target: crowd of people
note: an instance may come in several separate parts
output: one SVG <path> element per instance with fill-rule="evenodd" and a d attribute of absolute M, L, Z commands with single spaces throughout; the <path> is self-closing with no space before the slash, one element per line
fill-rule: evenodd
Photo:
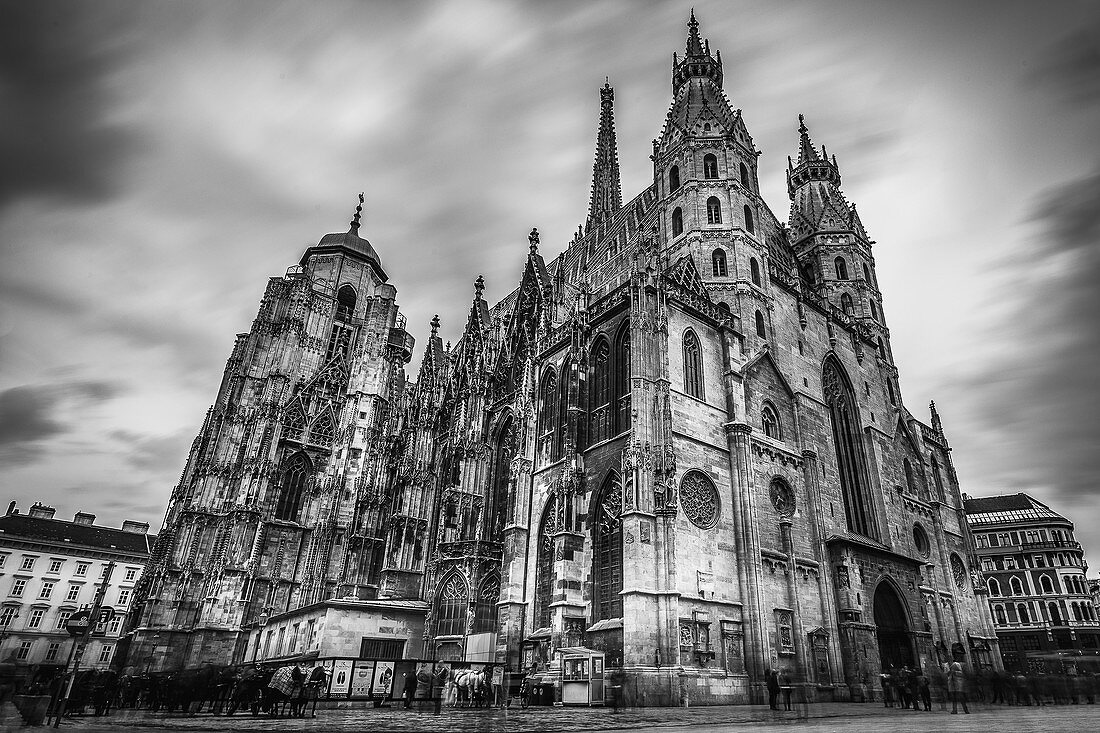
<path fill-rule="evenodd" d="M 974 672 L 965 671 L 961 663 L 953 662 L 926 672 L 906 666 L 888 668 L 880 675 L 884 706 L 904 710 L 931 711 L 933 698 L 937 699 L 942 711 L 950 701 L 953 714 L 961 707 L 964 714 L 969 712 L 969 702 L 1010 705 L 1033 706 L 1072 704 L 1093 704 L 1100 693 L 1100 676 L 1086 668 L 1079 671 L 1072 667 L 1060 672 L 984 669 Z"/>

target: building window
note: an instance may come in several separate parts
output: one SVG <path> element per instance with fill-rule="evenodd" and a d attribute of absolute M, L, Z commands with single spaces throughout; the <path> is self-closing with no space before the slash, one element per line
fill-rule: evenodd
<path fill-rule="evenodd" d="M 55 627 L 55 629 L 61 630 L 66 628 L 67 623 L 73 612 L 71 611 L 60 611 L 58 614 L 57 621 Z"/>
<path fill-rule="evenodd" d="M 123 616 L 115 615 L 108 624 L 108 635 L 117 636 L 120 630 L 123 619 Z"/>
<path fill-rule="evenodd" d="M 911 461 L 907 457 L 903 461 L 903 467 L 905 478 L 907 492 L 912 495 L 916 495 L 917 491 L 913 468 Z"/>
<path fill-rule="evenodd" d="M 618 475 L 613 470 L 604 481 L 593 517 L 594 589 L 596 597 L 593 604 L 594 621 L 622 617 L 623 611 L 621 592 L 623 588 L 623 538 L 621 517 L 622 495 L 622 485 Z"/>
<path fill-rule="evenodd" d="M 741 163 L 739 167 L 741 185 L 746 189 L 750 189 L 749 172 L 745 164 Z"/>
<path fill-rule="evenodd" d="M 877 538 L 877 530 L 869 510 L 870 502 L 868 497 L 869 485 L 862 443 L 860 421 L 856 412 L 854 395 L 849 382 L 841 366 L 831 357 L 823 369 L 823 392 L 829 406 L 833 440 L 841 482 L 847 526 L 850 530 L 868 537 Z"/>
<path fill-rule="evenodd" d="M 74 575 L 79 576 L 86 576 L 89 567 L 89 563 L 78 563 L 77 567 L 75 571 Z"/>
<path fill-rule="evenodd" d="M 752 211 L 748 205 L 744 205 L 743 210 L 746 231 L 751 234 L 755 232 L 755 229 Z"/>
<path fill-rule="evenodd" d="M 757 310 L 755 313 L 755 327 L 757 336 L 761 338 L 766 338 L 766 332 L 764 316 L 761 311 Z"/>
<path fill-rule="evenodd" d="M 873 320 L 878 321 L 878 314 L 875 302 L 872 300 L 868 300 L 869 306 L 870 315 Z"/>
<path fill-rule="evenodd" d="M 56 661 L 60 652 L 61 642 L 52 642 L 48 645 L 44 660 L 44 661 L 49 662 Z"/>
<path fill-rule="evenodd" d="M 704 156 L 703 162 L 704 178 L 707 179 L 718 179 L 717 157 L 713 154 L 708 154 Z"/>
<path fill-rule="evenodd" d="M 124 579 L 124 582 L 131 582 L 135 580 L 137 576 L 138 569 L 134 568 L 127 568 Z"/>
<path fill-rule="evenodd" d="M 436 631 L 436 635 L 460 635 L 465 633 L 468 601 L 468 592 L 467 584 L 459 573 L 455 572 L 444 582 L 439 595 Z"/>
<path fill-rule="evenodd" d="M 22 597 L 26 586 L 27 580 L 23 578 L 16 578 L 13 583 L 10 593 L 11 597 Z"/>
<path fill-rule="evenodd" d="M 669 192 L 675 192 L 680 186 L 680 178 L 678 166 L 674 165 L 669 169 Z"/>
<path fill-rule="evenodd" d="M 289 521 L 296 521 L 300 510 L 306 483 L 312 468 L 310 460 L 305 453 L 299 452 L 289 457 L 284 464 L 279 498 L 275 512 L 275 519 Z"/>
<path fill-rule="evenodd" d="M 1010 587 L 1013 596 L 1020 596 L 1025 595 L 1021 580 L 1018 577 L 1014 576 L 1010 578 Z"/>
<path fill-rule="evenodd" d="M 759 263 L 755 257 L 751 257 L 750 260 L 750 275 L 751 281 L 754 285 L 761 286 L 761 276 Z"/>
<path fill-rule="evenodd" d="M 337 307 L 336 320 L 343 322 L 350 322 L 354 313 L 357 297 L 355 290 L 351 285 L 345 284 L 339 288 L 337 295 Z"/>
<path fill-rule="evenodd" d="M 712 254 L 712 277 L 727 277 L 727 259 L 724 250 L 720 249 L 715 249 Z"/>
<path fill-rule="evenodd" d="M 781 439 L 780 423 L 776 412 L 770 404 L 764 404 L 761 413 L 761 420 L 764 433 L 768 438 Z"/>
<path fill-rule="evenodd" d="M 718 198 L 713 196 L 708 198 L 706 205 L 707 209 L 707 218 L 708 224 L 719 224 L 722 222 L 720 202 Z"/>
<path fill-rule="evenodd" d="M 556 576 L 554 564 L 554 536 L 561 529 L 557 509 L 556 495 L 551 494 L 545 506 L 539 528 L 536 556 L 536 571 L 533 618 L 536 629 L 551 627 L 552 610 L 550 605 L 556 582 Z"/>
<path fill-rule="evenodd" d="M 28 629 L 38 629 L 40 626 L 45 613 L 45 609 L 32 609 L 28 622 Z"/>
<path fill-rule="evenodd" d="M 1043 575 L 1040 579 L 1040 583 L 1042 590 L 1043 594 L 1054 594 L 1054 589 L 1051 580 L 1048 575 Z"/>
<path fill-rule="evenodd" d="M 47 600 L 51 597 L 56 581 L 46 580 L 48 581 L 43 581 L 38 598 L 43 600 Z"/>
<path fill-rule="evenodd" d="M 18 613 L 18 606 L 4 606 L 0 612 L 0 628 L 8 628 Z"/>
<path fill-rule="evenodd" d="M 842 293 L 841 298 L 841 308 L 845 315 L 851 316 L 854 315 L 854 309 L 853 300 L 848 293 Z"/>
<path fill-rule="evenodd" d="M 704 399 L 703 369 L 700 343 L 694 331 L 688 329 L 683 338 L 684 388 L 687 394 L 700 400 Z"/>
<path fill-rule="evenodd" d="M 6 562 L 8 555 L 5 553 L 0 553 L 0 568 L 4 568 L 6 566 Z"/>
<path fill-rule="evenodd" d="M 614 364 L 615 375 L 614 382 L 614 395 L 617 407 L 615 430 L 616 434 L 620 433 L 629 429 L 631 424 L 630 357 L 630 334 L 629 323 L 624 323 L 620 330 L 615 351 L 616 358 Z"/>
<path fill-rule="evenodd" d="M 592 372 L 590 399 L 589 427 L 591 444 L 602 442 L 610 437 L 611 423 L 611 381 L 610 346 L 605 338 L 600 338 L 593 350 L 590 360 Z"/>
<path fill-rule="evenodd" d="M 995 578 L 989 578 L 988 584 L 989 594 L 992 596 L 1001 596 L 1001 591 L 999 581 Z"/>
<path fill-rule="evenodd" d="M 684 229 L 683 220 L 683 214 L 680 207 L 676 207 L 672 213 L 671 225 L 672 229 L 672 236 L 676 237 L 682 234 Z"/>
<path fill-rule="evenodd" d="M 113 645 L 103 645 L 100 650 L 99 663 L 108 663 L 111 658 L 113 650 Z"/>
<path fill-rule="evenodd" d="M 29 571 L 33 570 L 35 564 L 36 558 L 28 556 L 23 556 L 21 566 L 21 571 Z"/>
<path fill-rule="evenodd" d="M 361 641 L 360 658 L 365 659 L 401 659 L 404 653 L 404 648 L 405 644 L 404 640 L 382 639 L 363 637 Z"/>
<path fill-rule="evenodd" d="M 121 606 L 126 606 L 130 600 L 131 590 L 129 589 L 120 589 L 118 597 L 118 604 Z"/>
<path fill-rule="evenodd" d="M 995 613 L 996 623 L 1003 626 L 1007 624 L 1007 620 L 1003 606 L 999 605 L 995 607 Z"/>
<path fill-rule="evenodd" d="M 843 257 L 837 256 L 834 261 L 835 274 L 836 280 L 848 280 L 848 273 L 846 263 Z"/>
<path fill-rule="evenodd" d="M 20 644 L 16 657 L 17 660 L 25 660 L 29 658 L 34 642 L 32 641 L 22 641 Z"/>
<path fill-rule="evenodd" d="M 557 433 L 555 421 L 557 400 L 557 375 L 553 368 L 548 368 L 543 377 L 540 393 L 537 434 L 539 442 L 539 452 L 543 460 L 552 460 L 555 452 L 553 447 L 556 441 Z"/>
<path fill-rule="evenodd" d="M 1005 570 L 1012 570 L 1017 569 L 1015 558 L 1012 556 L 1005 556 L 1003 559 L 1004 565 Z"/>
<path fill-rule="evenodd" d="M 56 560 L 51 560 L 48 572 L 51 573 L 59 573 L 63 565 L 64 560 L 58 560 L 54 559 Z"/>
<path fill-rule="evenodd" d="M 71 584 L 73 585 L 69 585 L 65 601 L 77 601 L 79 597 L 81 586 L 76 584 Z"/>

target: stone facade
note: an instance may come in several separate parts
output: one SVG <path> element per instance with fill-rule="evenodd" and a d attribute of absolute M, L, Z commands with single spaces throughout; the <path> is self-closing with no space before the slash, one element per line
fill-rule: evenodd
<path fill-rule="evenodd" d="M 701 39 L 692 15 L 685 56 L 673 58 L 673 101 L 652 153 L 654 182 L 624 204 L 621 199 L 611 86 L 602 88 L 589 216 L 560 254 L 547 263 L 537 230 L 530 233 L 523 276 L 514 292 L 490 307 L 479 276 L 461 339 L 445 346 L 434 322 L 415 384 L 403 381 L 409 345 L 376 255 L 355 232 L 328 236 L 303 256 L 301 268 L 271 282 L 252 332 L 240 337 L 218 397 L 176 489 L 138 623 L 139 636 L 156 628 L 236 640 L 239 659 L 262 614 L 284 614 L 332 598 L 423 600 L 425 657 L 499 663 L 555 681 L 562 647 L 599 649 L 649 705 L 761 700 L 766 670 L 785 669 L 824 699 L 866 695 L 886 664 L 927 666 L 955 657 L 974 663 L 967 638 L 992 636 L 991 620 L 971 581 L 970 542 L 948 443 L 934 408 L 927 424 L 904 407 L 870 241 L 854 206 L 845 201 L 837 160 L 814 146 L 803 123 L 787 170 L 791 212 L 784 225 L 760 197 L 753 139 L 724 92 L 721 59 Z M 340 294 L 349 283 L 358 298 L 342 318 Z"/>

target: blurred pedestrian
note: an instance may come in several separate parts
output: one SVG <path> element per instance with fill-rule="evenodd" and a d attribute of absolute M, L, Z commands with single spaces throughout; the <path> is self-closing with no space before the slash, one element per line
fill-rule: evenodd
<path fill-rule="evenodd" d="M 948 679 L 948 690 L 951 696 L 952 702 L 952 714 L 958 714 L 958 702 L 962 702 L 964 714 L 969 714 L 966 695 L 964 671 L 961 663 L 957 661 L 951 664 L 947 675 Z"/>
<path fill-rule="evenodd" d="M 770 710 L 778 710 L 778 697 L 780 688 L 777 671 L 770 669 L 766 671 L 766 685 L 768 693 Z"/>
<path fill-rule="evenodd" d="M 892 708 L 894 704 L 894 698 L 893 689 L 892 666 L 886 668 L 880 675 L 881 686 L 883 694 L 884 707 L 888 708 Z"/>

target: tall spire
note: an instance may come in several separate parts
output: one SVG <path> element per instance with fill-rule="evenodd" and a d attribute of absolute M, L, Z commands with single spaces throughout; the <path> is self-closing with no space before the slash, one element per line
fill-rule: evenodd
<path fill-rule="evenodd" d="M 810 139 L 803 115 L 799 114 L 799 151 L 797 163 L 793 163 L 789 156 L 787 176 L 789 196 L 793 198 L 797 189 L 808 183 L 818 182 L 830 185 L 834 188 L 838 188 L 842 180 L 834 158 L 831 162 L 828 157 L 823 157 L 824 147 L 820 153 L 815 149 Z"/>
<path fill-rule="evenodd" d="M 364 200 L 364 193 L 360 191 L 358 198 L 359 202 L 356 208 L 353 219 L 350 223 L 350 229 L 357 232 L 360 226 L 360 223 Z"/>
<path fill-rule="evenodd" d="M 692 7 L 688 24 L 689 32 L 686 47 L 686 54 L 688 57 L 695 56 L 701 56 L 705 54 L 704 48 L 701 42 L 698 30 L 699 24 L 694 14 L 694 10 Z"/>
<path fill-rule="evenodd" d="M 621 207 L 621 188 L 613 110 L 614 92 L 607 79 L 600 90 L 601 107 L 599 128 L 596 147 L 589 211 L 585 231 L 614 215 Z"/>
<path fill-rule="evenodd" d="M 805 124 L 804 116 L 799 113 L 799 126 L 798 130 L 800 135 L 799 153 L 798 164 L 802 164 L 810 161 L 819 159 L 819 155 L 813 146 L 808 133 L 808 129 Z"/>
<path fill-rule="evenodd" d="M 673 74 L 672 79 L 674 92 L 678 89 L 688 80 L 692 78 L 706 78 L 711 80 L 721 89 L 723 78 L 722 65 L 720 55 L 712 56 L 709 46 L 709 41 L 705 42 L 701 39 L 699 32 L 699 24 L 692 9 L 688 25 L 688 34 L 686 42 L 686 51 L 683 61 L 679 60 L 676 54 L 673 55 Z"/>

